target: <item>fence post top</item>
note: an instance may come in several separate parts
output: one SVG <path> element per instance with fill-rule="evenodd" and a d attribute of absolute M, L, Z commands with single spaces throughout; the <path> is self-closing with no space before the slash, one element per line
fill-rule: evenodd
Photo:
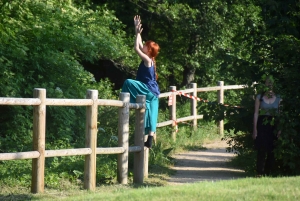
<path fill-rule="evenodd" d="M 91 89 L 87 89 L 87 92 L 94 92 L 94 93 L 99 91 L 97 90 Z"/>
<path fill-rule="evenodd" d="M 137 95 L 137 97 L 146 98 L 146 96 L 144 95 Z"/>
<path fill-rule="evenodd" d="M 144 95 L 137 95 L 136 98 L 136 102 L 141 103 L 145 103 L 146 101 L 146 96 Z"/>
<path fill-rule="evenodd" d="M 130 93 L 128 92 L 120 92 L 119 97 L 121 101 L 130 102 Z"/>
<path fill-rule="evenodd" d="M 130 96 L 130 93 L 128 92 L 120 92 L 120 95 L 123 94 L 126 96 Z"/>
<path fill-rule="evenodd" d="M 45 91 L 47 89 L 43 88 L 34 88 L 34 90 L 39 91 Z"/>
<path fill-rule="evenodd" d="M 130 93 L 128 92 L 120 92 L 120 95 L 118 96 L 122 97 L 120 96 L 125 97 L 130 97 Z"/>
<path fill-rule="evenodd" d="M 98 99 L 98 90 L 94 90 L 88 89 L 87 92 L 86 98 L 93 99 L 94 100 Z"/>

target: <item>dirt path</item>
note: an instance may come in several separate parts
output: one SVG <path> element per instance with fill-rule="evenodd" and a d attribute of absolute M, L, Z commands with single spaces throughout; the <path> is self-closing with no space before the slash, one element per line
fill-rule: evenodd
<path fill-rule="evenodd" d="M 226 142 L 222 141 L 221 142 L 217 141 L 209 144 L 205 144 L 204 146 L 207 150 L 191 151 L 184 153 L 177 154 L 173 157 L 177 160 L 173 168 L 176 172 L 168 181 L 170 185 L 175 185 L 187 183 L 191 183 L 203 181 L 213 181 L 235 179 L 245 177 L 244 171 L 238 169 L 230 168 L 227 163 L 235 154 L 226 152 L 226 148 L 227 146 Z"/>

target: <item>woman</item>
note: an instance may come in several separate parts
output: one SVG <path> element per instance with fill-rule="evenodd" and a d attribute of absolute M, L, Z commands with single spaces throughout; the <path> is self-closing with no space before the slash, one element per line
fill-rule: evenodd
<path fill-rule="evenodd" d="M 136 80 L 128 79 L 123 83 L 122 92 L 130 92 L 130 102 L 135 102 L 137 95 L 145 95 L 146 97 L 145 125 L 145 135 L 149 135 L 145 144 L 146 147 L 151 148 L 152 144 L 153 137 L 156 132 L 156 126 L 157 122 L 159 101 L 158 97 L 160 93 L 159 87 L 156 81 L 157 79 L 156 66 L 155 59 L 160 49 L 158 44 L 152 41 L 147 41 L 143 46 L 141 35 L 143 29 L 142 28 L 140 16 L 136 15 L 134 18 L 135 33 L 136 35 L 134 46 L 135 51 L 139 56 L 142 60 L 139 66 L 137 73 Z"/>
<path fill-rule="evenodd" d="M 256 96 L 255 104 L 253 128 L 253 138 L 255 141 L 255 146 L 257 150 L 257 177 L 261 177 L 263 175 L 269 175 L 275 161 L 274 154 L 273 149 L 274 151 L 274 144 L 282 131 L 276 131 L 276 119 L 278 115 L 279 111 L 279 107 L 281 100 L 280 96 L 274 93 L 273 88 L 273 82 L 274 84 L 273 78 L 270 76 L 266 78 L 265 83 L 267 90 L 264 92 Z M 277 134 L 274 133 L 277 132 Z"/>

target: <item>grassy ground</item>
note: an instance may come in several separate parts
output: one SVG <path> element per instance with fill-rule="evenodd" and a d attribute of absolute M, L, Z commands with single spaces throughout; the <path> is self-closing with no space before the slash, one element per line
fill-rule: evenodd
<path fill-rule="evenodd" d="M 5 195 L 0 196 L 0 200 L 62 200 L 66 201 L 87 200 L 103 200 L 107 201 L 114 200 L 130 201 L 137 200 L 153 200 L 157 201 L 162 200 L 206 200 L 220 201 L 245 200 L 255 201 L 274 200 L 282 201 L 285 200 L 300 200 L 300 177 L 292 177 L 270 178 L 266 177 L 264 178 L 250 178 L 216 182 L 205 182 L 175 186 L 169 186 L 159 187 L 149 186 L 145 184 L 141 186 L 127 185 L 114 185 L 97 187 L 96 192 L 89 192 L 85 190 L 72 190 L 66 191 L 46 190 L 44 194 L 34 195 L 25 193 Z"/>
<path fill-rule="evenodd" d="M 196 184 L 190 184 L 179 186 L 168 186 L 167 179 L 174 172 L 167 167 L 172 165 L 172 154 L 184 151 L 202 149 L 203 143 L 213 141 L 221 137 L 216 134 L 218 130 L 215 123 L 210 123 L 199 121 L 196 132 L 191 126 L 184 124 L 179 124 L 179 130 L 176 137 L 176 143 L 170 137 L 171 130 L 170 127 L 159 128 L 157 138 L 158 143 L 150 153 L 150 157 L 149 178 L 144 180 L 144 185 L 136 185 L 132 184 L 132 174 L 129 175 L 129 185 L 119 185 L 114 181 L 107 185 L 97 184 L 97 189 L 93 192 L 89 192 L 83 189 L 82 179 L 78 178 L 74 178 L 70 181 L 69 177 L 61 177 L 57 180 L 57 175 L 53 174 L 53 178 L 48 175 L 48 181 L 45 181 L 45 192 L 42 194 L 30 194 L 30 182 L 31 178 L 30 173 L 24 173 L 24 170 L 30 170 L 32 164 L 17 160 L 5 166 L 0 162 L 0 201 L 5 200 L 123 200 L 193 200 L 300 200 L 299 193 L 299 189 L 300 177 L 266 178 L 261 178 L 257 179 L 253 178 L 243 179 L 231 181 L 209 182 L 204 182 Z M 182 113 L 189 111 L 185 105 L 182 109 Z M 113 171 L 110 165 L 107 170 Z M 179 116 L 187 116 L 187 114 L 182 114 Z M 54 184 L 51 185 L 49 181 Z"/>
<path fill-rule="evenodd" d="M 201 149 L 204 142 L 214 140 L 220 136 L 213 134 L 216 130 L 215 124 L 207 124 L 205 125 L 200 125 L 198 131 L 194 131 L 191 127 L 183 125 L 179 125 L 179 131 L 177 134 L 176 142 L 172 141 L 169 134 L 170 130 L 167 128 L 160 129 L 157 139 L 158 143 L 150 152 L 149 164 L 149 178 L 145 180 L 144 184 L 138 187 L 142 189 L 145 188 L 145 189 L 159 187 L 163 187 L 167 186 L 167 179 L 175 172 L 169 168 L 173 163 L 171 155 L 174 153 L 178 153 L 183 151 Z M 72 196 L 89 195 L 82 188 L 83 184 L 81 179 L 77 179 L 77 182 L 71 181 L 67 179 L 54 177 L 45 181 L 45 193 L 42 195 L 34 195 L 30 194 L 30 182 L 31 178 L 30 173 L 23 174 L 23 170 L 31 168 L 30 163 L 25 168 L 24 163 L 26 161 L 18 160 L 10 162 L 11 166 L 7 167 L 0 163 L 0 167 L 5 175 L 0 181 L 0 200 L 21 200 L 44 199 L 48 198 L 48 200 L 61 199 L 65 197 Z M 115 179 L 108 185 L 97 184 L 97 192 L 99 191 L 104 193 L 106 192 L 125 191 L 136 188 L 138 186 L 131 184 L 123 186 L 117 184 Z M 132 175 L 130 172 L 129 177 L 129 183 L 132 183 Z M 8 172 L 12 172 L 9 175 Z"/>
<path fill-rule="evenodd" d="M 24 173 L 24 170 L 30 170 L 32 163 L 25 163 L 29 166 L 24 166 L 24 161 L 20 160 L 14 161 L 9 165 L 0 164 L 0 173 L 4 173 L 0 178 L 0 201 L 3 200 L 146 200 L 169 200 L 179 200 L 178 196 L 172 197 L 172 194 L 176 195 L 177 191 L 185 191 L 190 187 L 168 187 L 167 180 L 174 171 L 169 168 L 172 164 L 172 154 L 184 151 L 202 149 L 203 143 L 211 141 L 221 137 L 217 134 L 217 128 L 215 123 L 206 123 L 199 121 L 198 128 L 196 131 L 190 126 L 185 124 L 179 124 L 178 130 L 175 143 L 170 137 L 171 130 L 170 127 L 158 128 L 157 143 L 150 153 L 149 164 L 149 178 L 144 180 L 144 185 L 136 185 L 132 184 L 132 173 L 129 174 L 129 185 L 118 185 L 116 181 L 109 182 L 109 185 L 97 184 L 97 188 L 95 192 L 88 192 L 82 189 L 82 179 L 73 179 L 70 181 L 69 177 L 59 177 L 53 174 L 53 178 L 47 174 L 48 179 L 45 183 L 45 193 L 36 195 L 31 194 L 30 185 L 31 176 L 29 172 Z M 192 189 L 199 189 L 195 193 L 204 187 L 192 186 Z M 165 194 L 164 198 L 160 198 L 160 197 Z M 108 169 L 112 171 L 110 166 Z M 152 195 L 152 192 L 157 192 Z"/>

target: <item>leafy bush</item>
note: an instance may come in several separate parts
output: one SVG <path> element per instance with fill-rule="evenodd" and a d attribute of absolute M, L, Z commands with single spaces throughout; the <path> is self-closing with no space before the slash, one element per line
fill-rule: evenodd
<path fill-rule="evenodd" d="M 131 51 L 126 44 L 125 34 L 122 30 L 123 25 L 118 21 L 112 12 L 103 7 L 92 10 L 85 6 L 77 6 L 70 1 L 50 0 L 11 1 L 5 0 L 0 2 L 0 68 L 1 72 L 0 79 L 0 97 L 13 97 L 32 98 L 33 88 L 46 88 L 48 98 L 56 98 L 79 99 L 85 98 L 87 89 L 95 89 L 99 91 L 99 99 L 117 99 L 116 93 L 112 91 L 113 85 L 107 79 L 96 82 L 93 75 L 85 70 L 81 64 L 83 60 L 91 62 L 101 59 L 110 59 L 129 65 L 136 59 L 131 57 Z M 46 116 L 46 149 L 56 149 L 76 147 L 84 147 L 85 119 L 85 107 L 66 107 L 48 106 Z M 5 153 L 9 152 L 32 151 L 32 112 L 33 106 L 0 106 L 0 152 Z M 46 159 L 46 181 L 49 181 L 49 185 L 54 187 L 58 185 L 59 178 L 74 180 L 82 177 L 83 167 L 82 158 L 78 157 Z M 110 119 L 115 119 L 115 112 L 110 112 L 110 108 L 99 108 L 99 126 L 107 131 L 107 136 L 99 137 L 99 146 L 108 145 L 106 140 L 116 133 L 116 127 Z M 1 180 L 5 181 L 17 175 L 15 182 L 21 181 L 20 177 L 29 178 L 30 172 L 21 174 L 16 164 L 27 165 L 27 161 L 1 162 L 1 171 L 11 172 L 11 175 L 1 174 Z M 113 167 L 114 161 L 108 157 L 106 165 Z M 97 172 L 106 172 L 108 167 L 104 167 Z"/>

